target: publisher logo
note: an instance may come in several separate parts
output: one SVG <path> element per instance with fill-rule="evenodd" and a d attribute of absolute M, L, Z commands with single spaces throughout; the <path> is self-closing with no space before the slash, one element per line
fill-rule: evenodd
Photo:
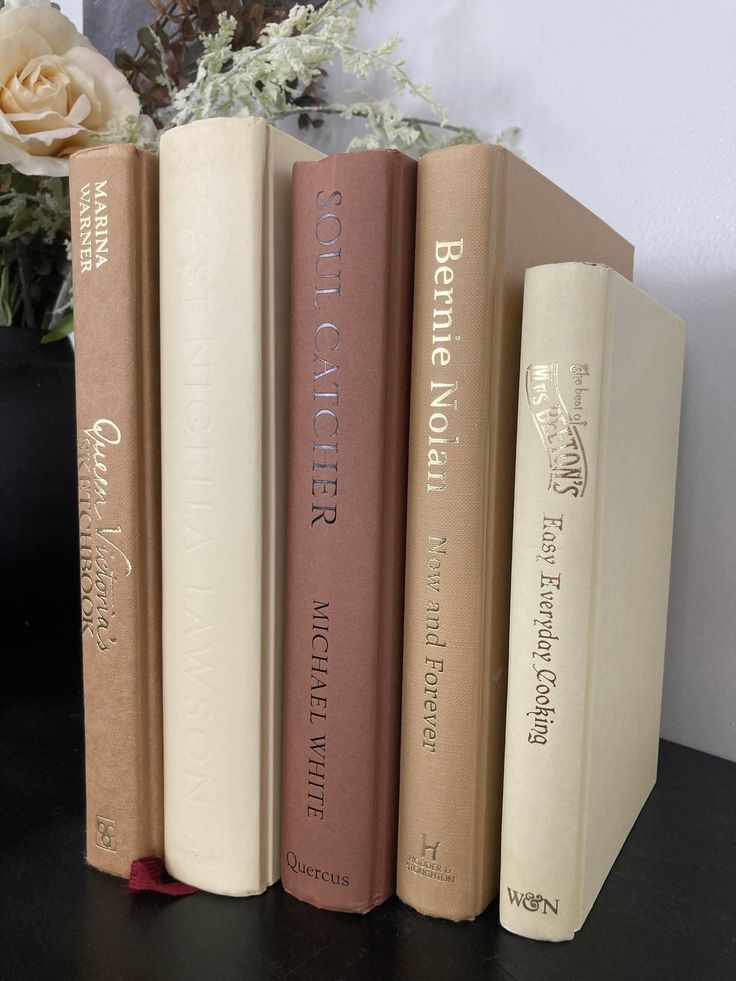
<path fill-rule="evenodd" d="M 450 865 L 442 865 L 438 860 L 440 841 L 428 841 L 426 833 L 422 833 L 420 840 L 419 855 L 409 855 L 406 864 L 406 870 L 420 876 L 442 882 L 455 882 L 455 871 Z"/>
<path fill-rule="evenodd" d="M 330 883 L 337 886 L 350 886 L 350 879 L 349 875 L 329 870 L 325 870 L 318 867 L 309 865 L 299 859 L 295 852 L 288 850 L 285 857 L 286 864 L 292 873 L 309 877 L 323 882 Z"/>
<path fill-rule="evenodd" d="M 96 816 L 95 821 L 96 835 L 95 842 L 97 846 L 106 850 L 116 852 L 115 827 L 115 820 L 100 816 Z"/>
<path fill-rule="evenodd" d="M 559 387 L 558 364 L 529 365 L 526 369 L 525 389 L 527 405 L 536 429 L 546 453 L 549 471 L 548 489 L 560 495 L 570 495 L 574 498 L 583 497 L 587 485 L 588 467 L 580 427 L 585 425 L 580 412 L 570 413 L 563 400 Z M 576 383 L 589 373 L 587 365 L 575 364 L 569 369 Z M 576 400 L 582 395 L 575 390 Z"/>
<path fill-rule="evenodd" d="M 509 899 L 511 905 L 519 907 L 529 912 L 535 913 L 539 912 L 543 915 L 551 914 L 558 915 L 559 899 L 548 899 L 540 894 L 536 894 L 532 892 L 520 892 L 507 886 L 507 891 Z"/>

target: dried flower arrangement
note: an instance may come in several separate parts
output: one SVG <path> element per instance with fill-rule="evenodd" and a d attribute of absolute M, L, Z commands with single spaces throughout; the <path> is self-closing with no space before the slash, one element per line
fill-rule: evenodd
<path fill-rule="evenodd" d="M 372 50 L 355 46 L 357 21 L 362 9 L 374 10 L 376 0 L 329 0 L 312 6 L 278 0 L 149 0 L 157 17 L 138 32 L 136 52 L 116 51 L 117 71 L 49 0 L 8 0 L 0 10 L 0 288 L 0 325 L 19 322 L 45 330 L 44 340 L 58 339 L 73 329 L 71 283 L 68 258 L 69 208 L 65 176 L 72 151 L 97 142 L 134 142 L 155 152 L 160 132 L 196 119 L 242 113 L 263 116 L 273 124 L 295 116 L 306 137 L 331 117 L 359 120 L 363 131 L 350 142 L 348 150 L 389 146 L 420 154 L 435 146 L 478 141 L 474 130 L 449 123 L 446 110 L 432 97 L 429 86 L 415 83 L 395 55 L 401 40 L 394 36 Z M 427 109 L 423 116 L 411 116 L 389 99 L 378 99 L 354 90 L 345 91 L 339 100 L 328 100 L 324 80 L 332 64 L 359 84 L 375 72 L 386 78 L 397 96 L 409 95 Z M 498 135 L 497 141 L 514 145 L 520 132 L 513 127 Z"/>

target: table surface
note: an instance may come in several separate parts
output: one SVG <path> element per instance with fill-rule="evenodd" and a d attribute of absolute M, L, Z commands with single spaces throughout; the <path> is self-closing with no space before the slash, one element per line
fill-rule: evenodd
<path fill-rule="evenodd" d="M 663 741 L 658 782 L 582 930 L 572 942 L 551 945 L 515 937 L 499 927 L 497 902 L 473 923 L 454 924 L 428 919 L 406 908 L 395 898 L 365 916 L 318 911 L 288 896 L 277 883 L 259 898 L 230 899 L 202 893 L 179 900 L 147 893 L 128 898 L 125 883 L 86 867 L 84 857 L 82 715 L 80 697 L 41 701 L 12 697 L 3 708 L 0 800 L 0 979 L 36 978 L 57 981 L 137 981 L 147 979 L 346 981 L 394 979 L 398 981 L 471 981 L 476 978 L 518 981 L 734 981 L 736 977 L 736 764 Z"/>

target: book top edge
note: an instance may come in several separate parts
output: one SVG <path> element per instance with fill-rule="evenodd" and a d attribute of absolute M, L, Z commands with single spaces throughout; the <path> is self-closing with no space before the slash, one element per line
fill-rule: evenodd
<path fill-rule="evenodd" d="M 180 126 L 176 126 L 166 131 L 161 135 L 160 144 L 167 143 L 173 139 L 181 138 L 182 134 L 191 135 L 193 130 L 221 129 L 226 128 L 236 130 L 242 130 L 246 129 L 261 130 L 272 127 L 261 117 L 241 115 L 243 116 L 214 116 L 193 120 Z"/>
<path fill-rule="evenodd" d="M 548 263 L 530 267 L 526 270 L 526 279 L 541 276 L 561 276 L 572 277 L 580 275 L 597 275 L 608 280 L 607 287 L 613 285 L 613 289 L 622 290 L 638 297 L 638 301 L 643 303 L 676 321 L 684 327 L 682 318 L 659 302 L 647 292 L 632 282 L 613 268 L 604 263 L 584 261 L 570 261 L 558 263 Z"/>
<path fill-rule="evenodd" d="M 417 162 L 407 154 L 395 148 L 377 148 L 373 149 L 350 151 L 346 151 L 329 154 L 317 161 L 301 161 L 299 165 L 306 164 L 310 165 L 321 164 L 326 161 L 342 159 L 369 159 L 378 157 L 410 160 L 415 163 Z"/>
<path fill-rule="evenodd" d="M 124 143 L 110 143 L 106 144 L 99 144 L 92 146 L 79 149 L 70 155 L 70 160 L 79 158 L 86 155 L 125 156 L 138 156 L 142 158 L 152 158 L 157 159 L 156 155 L 134 144 Z"/>
<path fill-rule="evenodd" d="M 540 200 L 562 195 L 578 208 L 605 224 L 620 241 L 622 247 L 630 249 L 633 257 L 634 248 L 630 241 L 588 206 L 533 166 L 512 150 L 499 144 L 460 144 L 436 149 L 423 156 L 419 162 L 420 173 L 431 173 L 439 177 L 453 172 L 456 167 L 463 170 L 462 178 L 471 186 L 484 186 L 493 171 L 500 175 L 502 194 L 507 194 L 510 187 L 523 188 L 523 198 L 537 196 Z"/>
<path fill-rule="evenodd" d="M 428 152 L 422 159 L 428 161 L 441 157 L 458 156 L 485 157 L 513 155 L 513 151 L 499 144 L 483 143 L 462 143 L 444 147 L 439 147 Z"/>
<path fill-rule="evenodd" d="M 320 171 L 337 171 L 347 167 L 349 172 L 353 169 L 359 173 L 365 169 L 366 165 L 371 165 L 386 168 L 408 168 L 416 172 L 417 162 L 406 154 L 398 150 L 390 148 L 382 148 L 351 152 L 343 152 L 321 156 L 317 159 L 308 159 L 300 160 L 295 163 L 295 169 L 310 171 L 315 167 Z"/>
<path fill-rule="evenodd" d="M 193 121 L 184 125 L 175 127 L 162 134 L 160 144 L 162 149 L 177 141 L 183 141 L 191 147 L 194 138 L 199 134 L 202 144 L 211 136 L 230 134 L 241 134 L 250 133 L 253 142 L 263 146 L 276 145 L 283 147 L 292 147 L 292 152 L 321 157 L 325 155 L 303 141 L 268 123 L 264 118 L 260 117 L 242 115 L 229 117 L 211 117 Z"/>

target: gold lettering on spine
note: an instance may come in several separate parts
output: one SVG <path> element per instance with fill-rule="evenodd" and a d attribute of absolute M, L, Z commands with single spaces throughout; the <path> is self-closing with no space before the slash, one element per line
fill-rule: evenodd
<path fill-rule="evenodd" d="M 310 662 L 309 724 L 317 728 L 317 734 L 310 734 L 308 750 L 307 773 L 307 816 L 322 821 L 325 813 L 327 717 L 328 694 L 329 622 L 330 615 L 329 602 L 314 600 L 312 606 L 312 628 Z"/>
<path fill-rule="evenodd" d="M 563 400 L 560 390 L 558 363 L 527 366 L 525 374 L 525 391 L 528 408 L 548 459 L 549 475 L 548 488 L 561 495 L 568 494 L 575 498 L 582 497 L 587 486 L 588 468 L 580 427 L 587 424 L 582 420 L 580 412 L 571 413 Z M 588 365 L 575 365 L 570 367 L 570 372 L 579 383 L 582 377 L 589 374 Z M 582 393 L 576 393 L 576 406 L 582 406 Z"/>
<path fill-rule="evenodd" d="M 444 673 L 447 642 L 441 636 L 441 615 L 440 594 L 441 568 L 447 554 L 447 537 L 429 536 L 427 552 L 427 569 L 426 584 L 431 594 L 426 600 L 425 623 L 425 646 L 442 652 L 442 658 L 435 654 L 425 655 L 424 662 L 423 684 L 422 745 L 423 749 L 433 754 L 437 752 L 438 713 L 440 676 Z"/>
<path fill-rule="evenodd" d="M 115 594 L 117 581 L 131 575 L 134 567 L 120 544 L 124 534 L 121 525 L 113 521 L 108 511 L 110 485 L 116 472 L 115 454 L 123 439 L 120 428 L 110 419 L 98 419 L 90 428 L 83 429 L 78 441 L 78 468 L 82 633 L 91 637 L 99 653 L 113 652 L 117 643 L 115 626 L 117 614 Z"/>
<path fill-rule="evenodd" d="M 315 405 L 312 421 L 312 432 L 311 525 L 333 526 L 337 520 L 338 512 L 338 439 L 339 419 L 337 410 L 340 403 L 339 385 L 340 327 L 331 320 L 323 320 L 313 328 L 313 398 Z M 339 245 L 342 234 L 342 221 L 336 210 L 341 206 L 343 198 L 341 191 L 319 191 L 314 202 L 318 211 L 315 223 L 315 236 L 320 250 L 314 262 L 315 281 L 313 303 L 315 309 L 321 311 L 326 307 L 333 308 L 341 296 L 341 271 L 342 249 Z"/>
<path fill-rule="evenodd" d="M 550 735 L 550 728 L 555 722 L 556 708 L 553 703 L 558 677 L 553 665 L 556 648 L 560 638 L 556 631 L 557 604 L 562 587 L 562 574 L 557 570 L 561 535 L 563 530 L 564 516 L 554 517 L 543 515 L 540 542 L 534 561 L 543 565 L 539 575 L 538 602 L 533 621 L 533 625 L 536 636 L 536 644 L 531 656 L 531 665 L 534 676 L 534 703 L 526 713 L 529 723 L 528 744 L 546 745 Z"/>
<path fill-rule="evenodd" d="M 456 270 L 450 264 L 462 260 L 464 244 L 462 239 L 455 241 L 435 242 L 435 262 L 432 322 L 432 344 L 430 358 L 433 369 L 450 369 L 452 361 L 453 342 L 459 338 L 453 334 L 453 282 Z M 459 437 L 452 434 L 450 423 L 451 413 L 456 413 L 458 408 L 457 396 L 458 384 L 457 380 L 433 379 L 430 383 L 430 401 L 426 492 L 440 492 L 445 490 L 447 483 L 448 447 L 458 443 Z"/>
<path fill-rule="evenodd" d="M 319 530 L 334 526 L 338 518 L 338 438 L 340 418 L 341 304 L 342 244 L 343 226 L 340 211 L 344 195 L 338 190 L 319 190 L 315 196 L 314 234 L 317 246 L 313 267 L 314 277 L 312 303 L 317 315 L 311 326 L 311 349 L 312 399 L 311 423 L 312 461 L 309 498 L 311 505 L 310 526 Z M 327 766 L 327 732 L 330 601 L 313 599 L 312 607 L 310 665 L 310 686 L 308 699 L 309 739 L 306 762 L 306 808 L 308 818 L 324 821 Z"/>
<path fill-rule="evenodd" d="M 80 241 L 79 250 L 80 269 L 83 274 L 99 268 L 109 260 L 109 227 L 107 179 L 101 181 L 87 182 L 79 191 L 78 212 Z"/>

